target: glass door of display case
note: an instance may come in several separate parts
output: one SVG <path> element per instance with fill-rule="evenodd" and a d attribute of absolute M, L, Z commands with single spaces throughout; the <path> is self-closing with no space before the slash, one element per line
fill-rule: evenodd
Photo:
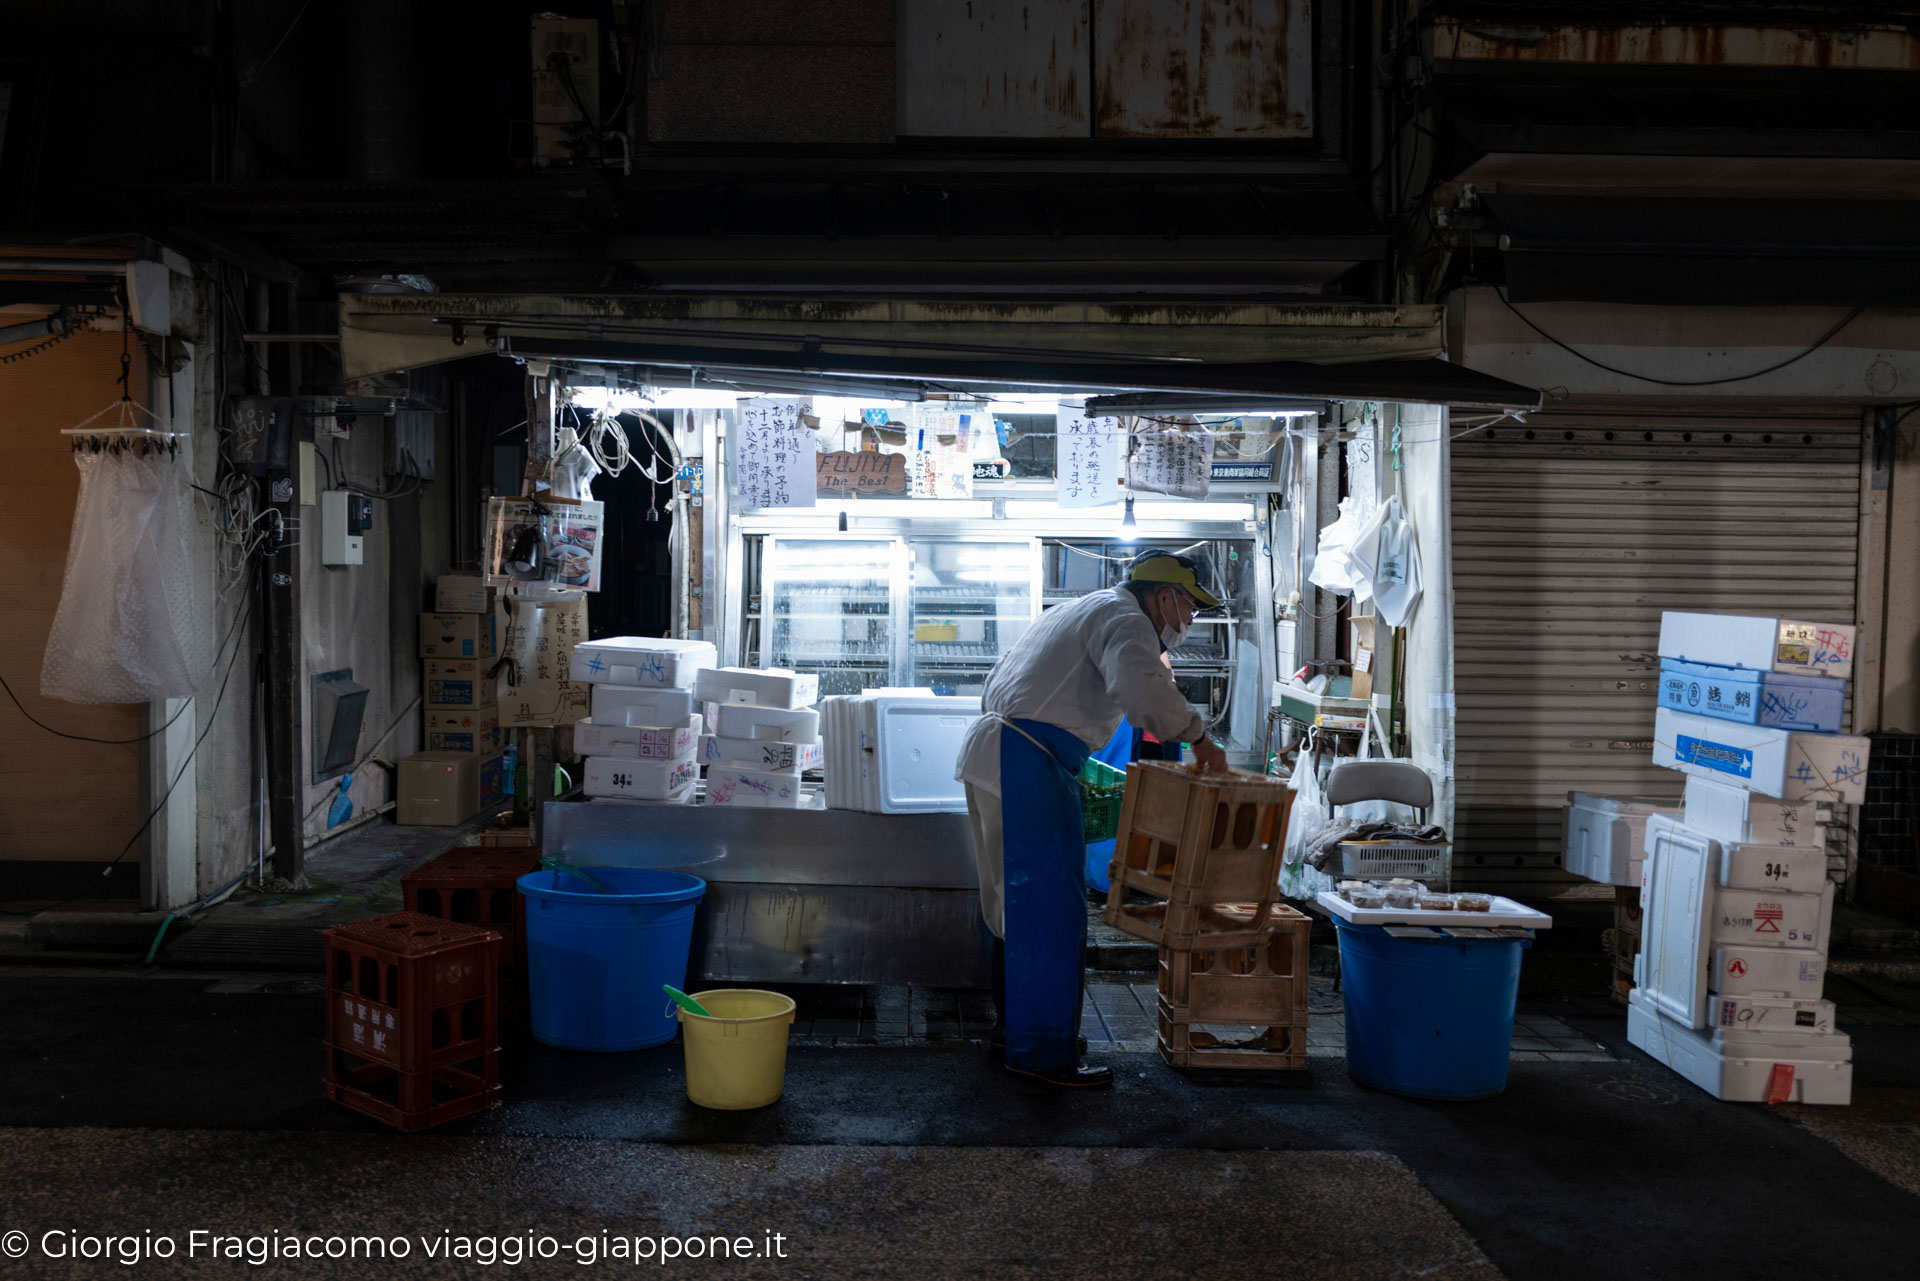
<path fill-rule="evenodd" d="M 761 597 L 761 654 L 763 665 L 819 674 L 821 696 L 853 693 L 905 683 L 896 676 L 907 668 L 907 631 L 897 623 L 906 617 L 907 550 L 902 538 L 769 536 L 765 541 Z"/>
<path fill-rule="evenodd" d="M 992 665 L 1033 625 L 1040 608 L 1040 544 L 1037 538 L 984 540 L 962 539 L 916 539 L 911 546 L 911 661 L 907 684 L 930 687 L 939 695 L 979 696 Z"/>

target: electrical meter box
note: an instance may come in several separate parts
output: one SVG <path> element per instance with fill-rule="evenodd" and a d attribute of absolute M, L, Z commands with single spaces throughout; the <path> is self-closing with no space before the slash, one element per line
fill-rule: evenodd
<path fill-rule="evenodd" d="M 322 563 L 328 566 L 361 565 L 363 560 L 363 536 L 372 526 L 372 500 L 368 496 L 341 490 L 330 490 L 320 493 L 320 512 Z"/>

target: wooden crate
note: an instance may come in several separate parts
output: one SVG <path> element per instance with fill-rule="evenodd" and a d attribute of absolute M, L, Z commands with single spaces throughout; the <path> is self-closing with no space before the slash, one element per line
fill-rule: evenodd
<path fill-rule="evenodd" d="M 1265 1024 L 1244 1040 L 1229 1040 L 1180 1019 L 1179 1012 L 1163 998 L 1158 1003 L 1158 1044 L 1163 1059 L 1175 1069 L 1302 1070 L 1307 1069 L 1306 1016 L 1303 1009 L 1291 1021 Z"/>
<path fill-rule="evenodd" d="M 1228 903 L 1249 904 L 1252 912 L 1245 942 L 1256 942 L 1279 896 L 1278 884 L 1291 792 L 1283 781 L 1245 773 L 1197 773 L 1180 764 L 1136 761 L 1129 769 L 1111 873 L 1106 922 L 1116 928 L 1164 946 L 1187 946 L 1186 940 L 1219 932 L 1218 923 L 1210 923 L 1206 909 Z"/>
<path fill-rule="evenodd" d="M 1304 914 L 1281 905 L 1266 937 L 1252 946 L 1226 946 L 1185 949 L 1162 949 L 1159 958 L 1159 995 L 1172 1009 L 1176 1023 L 1197 1024 L 1291 1025 L 1306 1012 L 1310 922 Z"/>

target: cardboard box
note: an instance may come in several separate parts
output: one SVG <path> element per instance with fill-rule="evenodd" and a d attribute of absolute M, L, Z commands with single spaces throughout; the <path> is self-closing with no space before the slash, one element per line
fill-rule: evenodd
<path fill-rule="evenodd" d="M 1856 628 L 1849 624 L 1807 622 L 1774 618 L 1667 611 L 1663 613 L 1658 648 L 1659 656 L 1695 663 L 1814 676 L 1847 678 L 1851 673 Z"/>
<path fill-rule="evenodd" d="M 715 765 L 707 768 L 707 804 L 768 808 L 802 808 L 806 803 L 799 772 L 790 770 L 762 771 L 739 766 Z"/>
<path fill-rule="evenodd" d="M 464 711 L 490 713 L 497 719 L 495 683 L 485 675 L 489 664 L 473 660 L 444 660 L 430 659 L 422 662 L 423 706 L 430 712 L 457 712 Z"/>
<path fill-rule="evenodd" d="M 569 727 L 589 713 L 589 687 L 571 677 L 571 660 L 574 649 L 587 635 L 587 604 L 583 598 L 537 603 L 516 600 L 511 603 L 510 623 L 503 628 L 503 656 L 514 661 L 502 670 L 497 692 L 503 729 L 524 726 Z"/>
<path fill-rule="evenodd" d="M 584 792 L 590 797 L 634 797 L 651 800 L 666 800 L 698 778 L 699 764 L 691 757 L 679 760 L 645 760 L 599 757 L 589 757 L 585 763 Z"/>
<path fill-rule="evenodd" d="M 592 718 L 604 724 L 628 723 L 630 716 L 645 724 L 658 725 L 679 724 L 695 712 L 695 702 L 691 689 L 625 686 L 597 683 L 589 686 Z"/>
<path fill-rule="evenodd" d="M 482 576 L 475 574 L 449 574 L 441 576 L 435 583 L 435 612 L 439 614 L 459 613 L 490 614 L 494 611 L 495 593 Z"/>
<path fill-rule="evenodd" d="M 443 752 L 423 752 L 399 761 L 397 766 L 398 782 L 396 822 L 403 825 L 455 826 L 474 816 L 481 808 L 480 783 L 480 757 L 465 753 Z"/>
<path fill-rule="evenodd" d="M 1739 888 L 1720 888 L 1713 891 L 1710 918 L 1711 938 L 1715 943 L 1824 950 L 1827 945 L 1834 898 L 1832 883 L 1825 883 L 1821 893 L 1787 893 Z"/>
<path fill-rule="evenodd" d="M 1682 825 L 1724 844 L 1807 847 L 1824 850 L 1825 842 L 1823 819 L 1827 807 L 1816 801 L 1790 801 L 1759 795 L 1733 784 L 1717 782 L 1709 778 L 1691 776 L 1686 780 L 1682 813 Z"/>
<path fill-rule="evenodd" d="M 1659 705 L 1723 720 L 1813 733 L 1838 733 L 1843 723 L 1846 682 L 1842 679 L 1750 670 L 1663 659 L 1658 692 Z"/>
<path fill-rule="evenodd" d="M 710 642 L 667 638 L 615 637 L 580 643 L 572 650 L 571 675 L 575 682 L 691 689 L 699 672 L 717 664 L 717 652 Z"/>
<path fill-rule="evenodd" d="M 505 770 L 506 755 L 503 751 L 480 757 L 479 776 L 480 809 L 489 809 L 504 803 L 507 795 L 507 780 Z"/>
<path fill-rule="evenodd" d="M 419 656 L 423 658 L 456 659 L 463 658 L 489 662 L 497 657 L 498 637 L 495 616 L 484 613 L 424 613 L 420 617 Z"/>
<path fill-rule="evenodd" d="M 733 765 L 769 771 L 778 770 L 798 771 L 818 767 L 823 759 L 822 743 L 817 739 L 810 742 L 775 742 L 721 737 L 709 734 L 702 737 L 700 751 L 701 759 L 708 764 Z"/>
<path fill-rule="evenodd" d="M 811 674 L 804 675 L 785 669 L 712 668 L 699 672 L 694 685 L 695 700 L 708 703 L 757 706 L 790 710 L 812 706 L 818 699 L 818 676 Z"/>
<path fill-rule="evenodd" d="M 1818 950 L 1722 945 L 1713 948 L 1714 965 L 1708 983 L 1709 990 L 1719 996 L 1771 995 L 1800 1000 L 1820 999 L 1824 978 L 1825 956 Z"/>
<path fill-rule="evenodd" d="M 1857 805 L 1863 803 L 1870 742 L 1864 737 L 1802 733 L 1711 719 L 1661 707 L 1656 714 L 1654 764 L 1790 801 L 1818 800 Z"/>
<path fill-rule="evenodd" d="M 423 735 L 425 751 L 458 752 L 484 756 L 503 748 L 504 742 L 496 707 L 473 710 L 427 710 L 424 714 Z"/>
<path fill-rule="evenodd" d="M 1375 618 L 1370 616 L 1352 618 L 1350 622 L 1351 684 L 1350 697 L 1363 699 L 1372 697 L 1375 685 Z"/>
<path fill-rule="evenodd" d="M 820 738 L 820 715 L 812 709 L 792 710 L 720 703 L 713 705 L 711 724 L 716 735 L 728 738 L 778 742 L 813 742 Z"/>
<path fill-rule="evenodd" d="M 604 724 L 590 718 L 577 722 L 574 727 L 574 748 L 583 756 L 675 760 L 692 757 L 696 753 L 703 726 L 701 715 L 692 714 L 676 725 L 653 726 L 631 725 L 622 723 Z"/>
<path fill-rule="evenodd" d="M 1809 1035 L 1831 1034 L 1834 1029 L 1834 1003 L 1827 1000 L 1795 1000 L 1784 997 L 1713 997 L 1708 1016 L 1708 1027 Z"/>

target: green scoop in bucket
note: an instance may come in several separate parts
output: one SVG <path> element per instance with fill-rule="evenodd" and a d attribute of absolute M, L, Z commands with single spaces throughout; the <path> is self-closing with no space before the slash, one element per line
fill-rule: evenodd
<path fill-rule="evenodd" d="M 541 857 L 539 865 L 543 868 L 574 877 L 584 882 L 596 892 L 604 894 L 614 893 L 607 885 L 584 870 L 548 857 Z"/>
<path fill-rule="evenodd" d="M 690 1013 L 703 1017 L 714 1017 L 699 1002 L 673 986 L 663 984 L 662 988 L 666 995 L 680 1007 Z"/>

